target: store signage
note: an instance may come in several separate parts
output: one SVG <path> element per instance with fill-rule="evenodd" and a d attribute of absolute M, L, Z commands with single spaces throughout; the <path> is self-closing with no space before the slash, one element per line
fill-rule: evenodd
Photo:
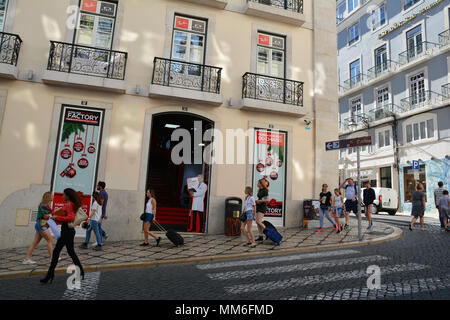
<path fill-rule="evenodd" d="M 270 37 L 266 35 L 260 34 L 258 36 L 258 42 L 260 45 L 264 45 L 269 46 L 270 44 Z"/>
<path fill-rule="evenodd" d="M 104 15 L 113 16 L 115 15 L 115 6 L 113 3 L 101 2 L 100 13 Z"/>
<path fill-rule="evenodd" d="M 410 22 L 419 16 L 423 15 L 424 14 L 428 11 L 445 1 L 443 0 L 438 0 L 425 7 L 416 13 L 413 14 L 407 17 L 402 21 L 395 23 L 388 29 L 384 31 L 379 34 L 378 38 L 381 39 Z"/>
<path fill-rule="evenodd" d="M 283 49 L 284 47 L 284 40 L 280 38 L 275 38 L 275 36 L 272 40 L 272 46 L 278 48 Z"/>
<path fill-rule="evenodd" d="M 258 190 L 257 186 L 260 179 L 264 179 L 269 190 L 269 200 L 266 216 L 272 218 L 272 223 L 279 225 L 283 225 L 283 217 L 285 206 L 285 188 L 286 166 L 285 150 L 287 134 L 283 132 L 275 132 L 264 129 L 256 129 L 255 135 L 254 153 L 256 162 L 253 166 L 253 186 L 255 198 Z"/>
<path fill-rule="evenodd" d="M 327 142 L 325 143 L 326 149 L 326 151 L 330 151 L 335 150 L 349 148 L 363 146 L 371 145 L 372 144 L 372 140 L 371 136 L 365 136 L 367 137 L 362 137 L 351 139 L 347 139 L 335 141 Z"/>
<path fill-rule="evenodd" d="M 91 111 L 75 109 L 69 109 L 69 108 L 65 110 L 65 122 L 72 123 L 84 124 L 88 125 L 99 126 L 100 122 L 101 114 L 100 112 Z"/>
<path fill-rule="evenodd" d="M 204 33 L 205 31 L 205 23 L 201 21 L 197 21 L 193 20 L 192 23 L 192 31 L 194 31 Z"/>
<path fill-rule="evenodd" d="M 412 162 L 412 166 L 414 170 L 420 170 L 420 162 L 417 160 L 413 160 Z"/>
<path fill-rule="evenodd" d="M 83 0 L 82 9 L 84 11 L 96 13 L 97 11 L 97 0 Z"/>
<path fill-rule="evenodd" d="M 178 17 L 176 19 L 176 28 L 185 29 L 189 29 L 189 20 L 184 18 Z"/>

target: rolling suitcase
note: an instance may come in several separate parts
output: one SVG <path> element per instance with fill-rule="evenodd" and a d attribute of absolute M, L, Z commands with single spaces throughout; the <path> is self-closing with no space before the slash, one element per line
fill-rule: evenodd
<path fill-rule="evenodd" d="M 184 244 L 184 240 L 182 236 L 175 231 L 171 229 L 170 229 L 166 231 L 155 219 L 153 222 L 154 224 L 160 231 L 165 232 L 166 232 L 166 236 L 175 246 L 179 246 Z"/>
<path fill-rule="evenodd" d="M 262 223 L 267 227 L 263 230 L 263 232 L 266 236 L 266 240 L 269 239 L 276 243 L 278 245 L 280 245 L 280 241 L 281 243 L 283 237 L 281 235 L 271 223 L 267 221 L 263 221 Z"/>

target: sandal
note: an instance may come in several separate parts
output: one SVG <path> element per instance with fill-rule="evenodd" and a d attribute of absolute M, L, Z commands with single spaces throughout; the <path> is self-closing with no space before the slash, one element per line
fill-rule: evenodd
<path fill-rule="evenodd" d="M 248 246 L 251 248 L 256 248 L 256 244 L 252 244 Z"/>
<path fill-rule="evenodd" d="M 243 245 L 244 247 L 249 246 L 251 245 L 250 241 L 249 243 L 247 243 Z"/>

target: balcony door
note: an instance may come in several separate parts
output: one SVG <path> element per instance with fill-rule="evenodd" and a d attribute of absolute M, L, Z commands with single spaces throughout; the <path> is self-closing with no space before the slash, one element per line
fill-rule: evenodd
<path fill-rule="evenodd" d="M 351 99 L 350 103 L 351 121 L 352 122 L 358 124 L 359 124 L 360 121 L 363 114 L 362 99 L 361 97 L 356 97 L 358 98 Z"/>
<path fill-rule="evenodd" d="M 387 45 L 385 44 L 375 50 L 375 69 L 376 75 L 382 74 L 387 71 L 388 67 L 388 66 Z"/>
<path fill-rule="evenodd" d="M 418 26 L 411 30 L 406 33 L 408 61 L 409 61 L 421 55 L 423 51 L 423 41 L 422 26 Z"/>
<path fill-rule="evenodd" d="M 361 64 L 359 59 L 350 64 L 350 87 L 352 88 L 358 84 L 361 80 Z"/>
<path fill-rule="evenodd" d="M 409 78 L 410 100 L 411 105 L 416 105 L 422 103 L 426 100 L 425 80 L 425 76 L 424 72 L 421 72 L 421 73 L 414 75 Z"/>
<path fill-rule="evenodd" d="M 387 114 L 390 102 L 390 99 L 389 86 L 379 88 L 375 89 L 376 98 L 375 113 L 374 115 L 376 120 L 384 119 Z"/>
<path fill-rule="evenodd" d="M 117 2 L 107 1 L 82 0 L 80 8 L 79 21 L 77 31 L 74 37 L 74 44 L 71 71 L 98 76 L 107 77 L 110 65 L 114 57 L 111 56 L 111 52 L 116 16 L 117 6 Z"/>

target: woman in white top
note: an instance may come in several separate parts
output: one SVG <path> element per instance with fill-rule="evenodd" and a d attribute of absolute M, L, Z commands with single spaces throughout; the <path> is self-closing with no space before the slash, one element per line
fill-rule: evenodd
<path fill-rule="evenodd" d="M 250 187 L 246 187 L 245 190 L 246 197 L 245 202 L 244 213 L 246 216 L 246 221 L 242 222 L 241 226 L 241 230 L 247 240 L 247 244 L 244 245 L 251 248 L 255 248 L 256 244 L 253 232 L 252 231 L 252 224 L 255 216 L 256 208 L 256 202 L 253 196 L 253 189 Z M 247 231 L 245 230 L 247 226 Z M 250 234 L 250 239 L 249 237 Z M 251 238 L 251 243 L 250 241 Z"/>
<path fill-rule="evenodd" d="M 83 249 L 88 249 L 88 245 L 91 236 L 91 232 L 94 231 L 97 241 L 97 245 L 92 248 L 97 251 L 102 250 L 102 237 L 100 231 L 100 223 L 102 211 L 101 200 L 99 193 L 95 191 L 92 195 L 93 201 L 91 208 L 91 213 L 88 219 L 90 226 L 86 232 L 86 237 L 84 243 L 79 246 Z"/>
<path fill-rule="evenodd" d="M 150 227 L 155 217 L 156 211 L 156 199 L 154 190 L 153 190 L 148 189 L 146 194 L 148 199 L 146 206 L 145 212 L 144 225 L 144 238 L 145 238 L 144 242 L 139 246 L 147 246 L 149 245 L 148 240 L 148 235 L 152 236 L 156 241 L 156 246 L 159 246 L 160 240 L 161 242 L 161 237 L 157 237 L 155 234 L 150 231 Z"/>

